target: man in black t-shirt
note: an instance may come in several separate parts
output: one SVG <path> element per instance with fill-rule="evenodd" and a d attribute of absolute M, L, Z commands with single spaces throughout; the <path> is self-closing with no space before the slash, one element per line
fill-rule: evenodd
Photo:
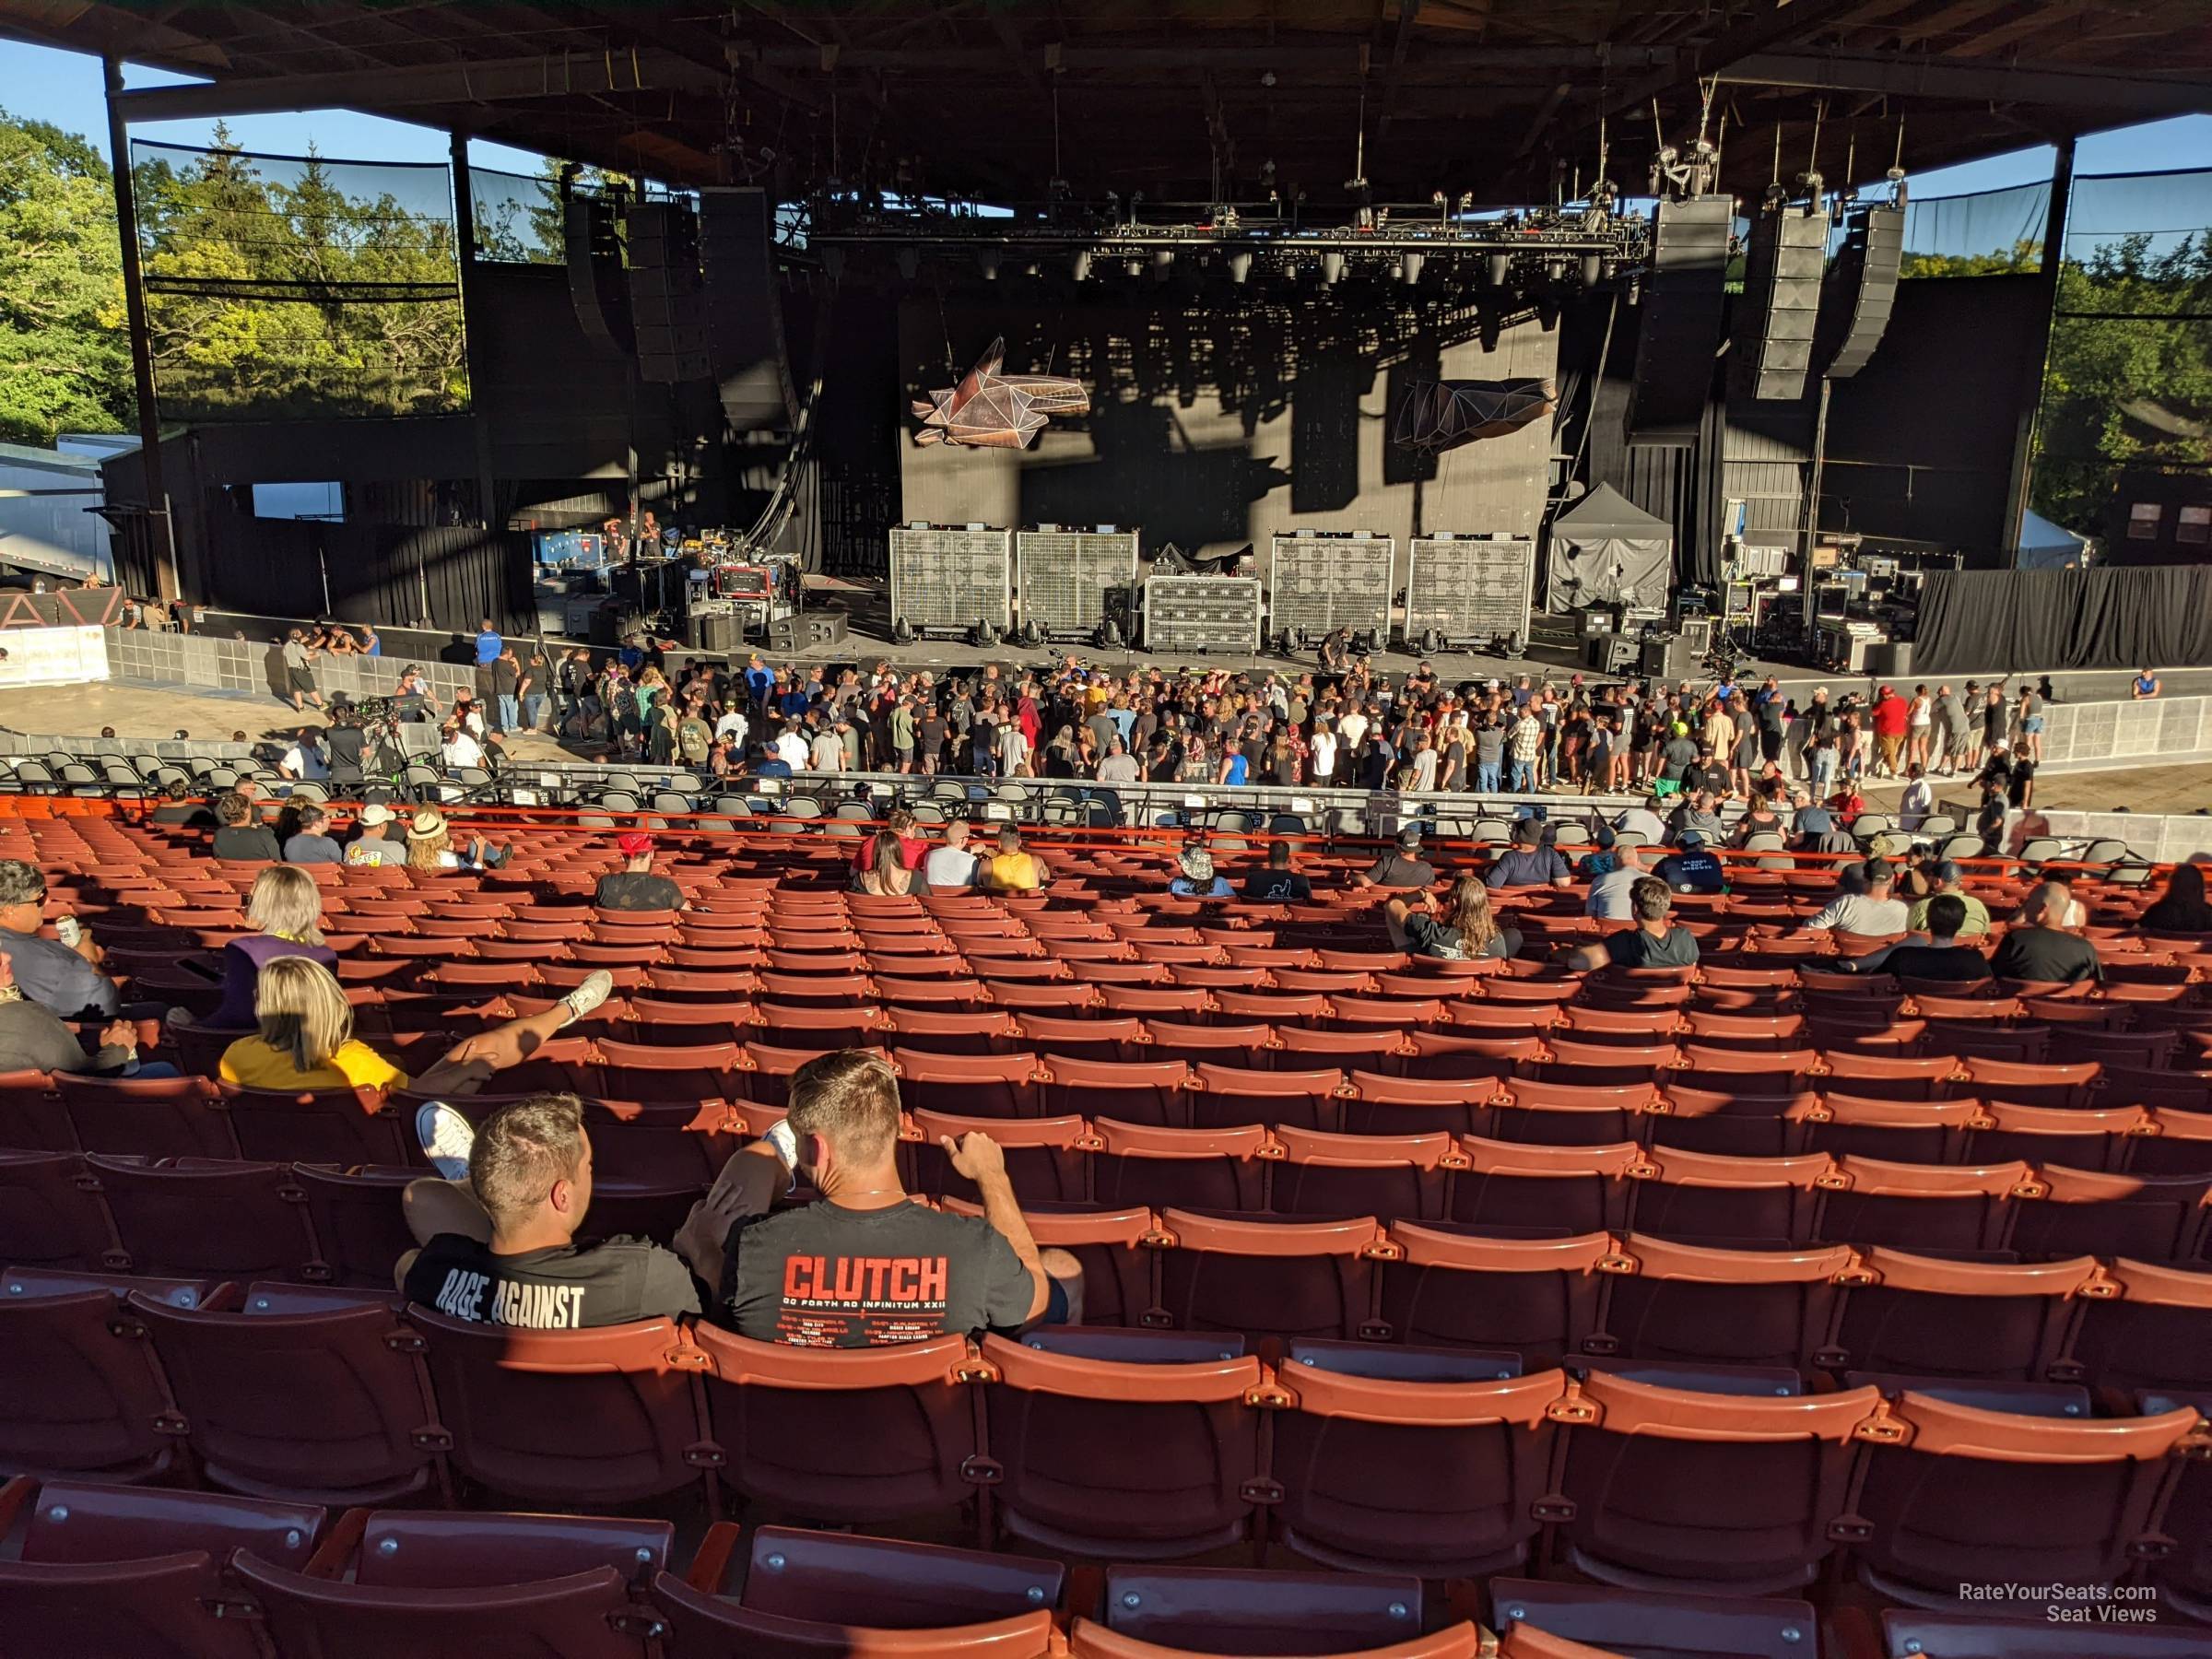
<path fill-rule="evenodd" d="M 2044 883 L 2030 890 L 2018 914 L 1992 955 L 1989 965 L 1996 978 L 2035 982 L 2065 983 L 2101 979 L 2101 966 L 2095 949 L 2085 938 L 2061 931 L 2056 924 L 2065 914 L 2072 899 L 2065 887 L 2057 883 Z"/>
<path fill-rule="evenodd" d="M 1991 978 L 1990 964 L 1978 949 L 1958 944 L 1958 935 L 1968 923 L 1969 909 L 1962 896 L 1946 891 L 1928 900 L 1924 919 L 1931 941 L 1925 945 L 1908 939 L 1857 958 L 1840 958 L 1836 965 L 1848 971 L 1886 973 L 1903 979 L 1965 985 L 1985 982 Z"/>
<path fill-rule="evenodd" d="M 1241 896 L 1247 900 L 1304 902 L 1311 900 L 1312 890 L 1308 877 L 1293 870 L 1289 844 L 1279 841 L 1270 846 L 1265 869 L 1246 878 Z"/>
<path fill-rule="evenodd" d="M 1630 907 L 1637 924 L 1632 930 L 1610 935 L 1598 942 L 1576 949 L 1568 957 L 1567 967 L 1587 972 L 1613 966 L 1627 968 L 1695 967 L 1700 958 L 1696 939 L 1687 929 L 1670 925 L 1668 919 L 1673 895 L 1667 884 L 1654 876 L 1638 877 L 1630 890 Z"/>
<path fill-rule="evenodd" d="M 396 1280 L 410 1302 L 457 1320 L 535 1330 L 578 1329 L 699 1312 L 692 1270 L 680 1256 L 646 1240 L 627 1237 L 576 1242 L 593 1194 L 592 1154 L 580 1101 L 574 1096 L 540 1094 L 500 1108 L 469 1137 L 465 1120 L 446 1106 L 425 1106 L 422 1121 L 441 1113 L 450 1126 L 434 1149 L 454 1154 L 465 1144 L 468 1175 L 465 1182 L 427 1178 L 410 1184 L 405 1194 L 407 1221 L 422 1247 L 401 1257 Z"/>
<path fill-rule="evenodd" d="M 218 795 L 212 804 L 218 823 L 210 850 L 218 861 L 259 861 L 282 862 L 282 851 L 273 831 L 256 820 L 253 803 L 242 794 L 233 791 Z"/>
<path fill-rule="evenodd" d="M 1433 886 L 1437 877 L 1433 866 L 1420 858 L 1421 832 L 1418 827 L 1409 825 L 1400 830 L 1395 847 L 1385 853 L 1365 871 L 1355 873 L 1351 878 L 1357 888 L 1377 887 L 1397 889 L 1425 888 Z"/>
<path fill-rule="evenodd" d="M 617 844 L 626 860 L 625 870 L 602 877 L 596 885 L 594 902 L 598 909 L 630 912 L 664 912 L 682 910 L 685 902 L 680 888 L 669 877 L 653 873 L 654 844 L 652 835 L 632 830 L 618 837 Z"/>
<path fill-rule="evenodd" d="M 787 1119 L 767 1140 L 736 1153 L 677 1243 L 682 1249 L 726 1226 L 721 1254 L 701 1275 L 713 1294 L 713 1316 L 747 1338 L 811 1347 L 860 1347 L 924 1340 L 949 1334 L 1018 1330 L 1034 1322 L 1077 1323 L 1081 1315 L 1081 1268 L 1067 1252 L 1038 1249 L 1017 1203 L 996 1143 L 978 1132 L 939 1143 L 953 1174 L 972 1184 L 982 1201 L 981 1218 L 926 1207 L 911 1200 L 898 1174 L 899 1098 L 896 1077 L 881 1058 L 855 1049 L 818 1056 L 792 1075 Z M 765 1213 L 786 1171 L 803 1169 L 822 1198 L 804 1208 Z M 783 1164 L 766 1166 L 772 1180 L 762 1182 L 762 1147 L 773 1147 Z"/>

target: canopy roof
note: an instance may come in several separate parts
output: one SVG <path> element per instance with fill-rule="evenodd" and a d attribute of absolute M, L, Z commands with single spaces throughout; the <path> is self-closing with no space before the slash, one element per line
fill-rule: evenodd
<path fill-rule="evenodd" d="M 1564 537 L 1586 544 L 1609 540 L 1634 541 L 1655 539 L 1671 541 L 1674 534 L 1671 523 L 1633 505 L 1609 484 L 1599 484 L 1570 511 L 1553 520 L 1552 533 L 1555 539 Z"/>

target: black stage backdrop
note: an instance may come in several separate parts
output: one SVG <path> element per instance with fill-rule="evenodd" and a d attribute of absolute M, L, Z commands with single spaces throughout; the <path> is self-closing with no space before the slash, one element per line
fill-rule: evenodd
<path fill-rule="evenodd" d="M 1913 675 L 2135 667 L 2212 666 L 2212 566 L 2063 571 L 1931 572 L 1924 577 L 1913 657 Z"/>
<path fill-rule="evenodd" d="M 211 547 L 209 590 L 202 604 L 251 615 L 309 618 L 329 616 L 341 620 L 394 625 L 410 621 L 467 633 L 488 616 L 502 632 L 534 632 L 536 618 L 528 534 L 468 526 L 419 527 L 255 518 L 216 512 L 207 520 Z"/>

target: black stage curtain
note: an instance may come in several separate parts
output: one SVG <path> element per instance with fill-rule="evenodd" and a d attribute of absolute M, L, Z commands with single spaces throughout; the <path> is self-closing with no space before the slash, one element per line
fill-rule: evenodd
<path fill-rule="evenodd" d="M 1915 676 L 1983 672 L 2035 672 L 2062 669 L 2212 666 L 2212 567 L 2199 565 L 2062 571 L 1930 572 L 1924 581 L 1913 657 Z"/>
<path fill-rule="evenodd" d="M 387 627 L 420 622 L 435 629 L 472 633 L 487 616 L 504 632 L 534 633 L 536 624 L 530 538 L 527 533 L 465 526 L 418 527 L 254 518 L 220 511 L 210 513 L 210 592 L 200 600 L 213 608 L 260 616 L 313 618 L 324 616 Z"/>

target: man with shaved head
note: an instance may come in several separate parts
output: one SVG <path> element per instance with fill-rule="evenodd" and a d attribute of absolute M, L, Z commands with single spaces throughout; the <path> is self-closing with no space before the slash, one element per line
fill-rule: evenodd
<path fill-rule="evenodd" d="M 2048 983 L 2067 983 L 2101 979 L 2100 964 L 2094 947 L 2085 938 L 2062 931 L 2058 924 L 2066 913 L 2071 896 L 2063 885 L 2049 881 L 2031 888 L 2022 902 L 2019 912 L 1991 957 L 1991 971 L 2000 979 Z"/>

